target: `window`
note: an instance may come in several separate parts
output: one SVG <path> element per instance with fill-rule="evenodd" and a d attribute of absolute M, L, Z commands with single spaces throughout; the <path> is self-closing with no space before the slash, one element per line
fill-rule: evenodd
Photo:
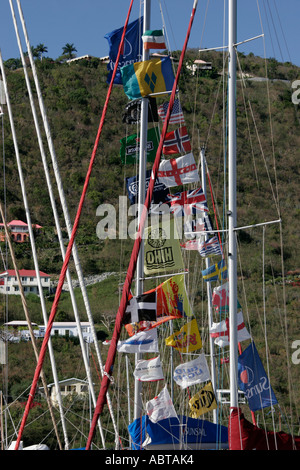
<path fill-rule="evenodd" d="M 34 280 L 34 278 L 32 277 L 30 277 L 30 282 L 33 282 Z"/>

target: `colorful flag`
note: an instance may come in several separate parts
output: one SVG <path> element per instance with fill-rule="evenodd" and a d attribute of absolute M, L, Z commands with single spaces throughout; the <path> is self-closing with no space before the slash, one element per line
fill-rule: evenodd
<path fill-rule="evenodd" d="M 254 343 L 252 342 L 243 352 L 238 358 L 238 380 L 239 388 L 244 392 L 250 408 L 254 412 L 263 408 L 272 406 L 276 404 L 277 400 L 274 393 Z"/>
<path fill-rule="evenodd" d="M 160 181 L 164 183 L 167 187 L 171 187 L 196 182 L 200 180 L 197 167 L 192 153 L 190 153 L 175 159 L 165 160 L 161 161 L 157 175 Z"/>
<path fill-rule="evenodd" d="M 175 368 L 174 373 L 174 379 L 179 386 L 183 389 L 195 384 L 205 382 L 211 379 L 210 374 L 204 352 L 195 359 L 183 364 L 181 364 Z"/>
<path fill-rule="evenodd" d="M 217 408 L 217 403 L 211 381 L 203 387 L 189 400 L 190 414 L 191 418 L 197 418 L 203 414 L 213 410 Z"/>
<path fill-rule="evenodd" d="M 138 201 L 139 177 L 140 176 L 135 176 L 131 177 L 127 177 L 125 181 L 126 183 L 126 187 L 129 199 L 131 204 L 139 203 Z M 163 203 L 166 199 L 169 191 L 167 187 L 157 179 L 156 180 L 154 186 L 152 200 L 153 204 L 158 204 Z M 152 171 L 147 169 L 145 180 L 145 197 L 149 185 Z"/>
<path fill-rule="evenodd" d="M 226 282 L 217 287 L 216 286 L 213 290 L 212 299 L 212 304 L 217 312 L 219 313 L 221 312 L 225 312 L 229 310 L 229 284 L 230 283 Z M 241 306 L 238 300 L 237 299 L 237 308 L 241 310 Z"/>
<path fill-rule="evenodd" d="M 214 236 L 206 241 L 200 242 L 198 250 L 201 256 L 204 257 L 209 257 L 217 255 L 222 255 L 222 252 L 220 244 L 217 236 Z"/>
<path fill-rule="evenodd" d="M 185 353 L 194 351 L 202 348 L 202 343 L 200 335 L 198 328 L 196 319 L 194 319 L 183 326 L 181 329 L 170 336 L 165 340 L 167 346 L 172 346 L 177 350 L 181 352 L 185 352 Z"/>
<path fill-rule="evenodd" d="M 208 232 L 213 231 L 213 227 L 210 216 L 209 214 L 203 214 L 203 216 L 196 219 L 186 220 L 184 224 L 185 237 L 190 238 L 197 238 L 200 234 L 194 233 L 196 234 L 190 233 L 193 232 Z"/>
<path fill-rule="evenodd" d="M 199 239 L 192 239 L 194 240 L 189 240 L 181 244 L 181 247 L 186 250 L 195 250 L 195 251 L 199 249 L 199 243 L 200 243 Z"/>
<path fill-rule="evenodd" d="M 134 164 L 139 161 L 140 145 L 140 139 L 137 134 L 133 134 L 120 140 L 121 145 L 120 150 L 120 155 L 122 163 L 127 164 Z M 147 137 L 147 145 L 146 149 L 147 157 L 147 161 L 153 162 L 155 159 L 157 148 L 158 148 L 159 140 L 158 132 L 156 128 L 152 128 L 148 130 Z"/>
<path fill-rule="evenodd" d="M 170 210 L 175 216 L 179 217 L 191 215 L 201 212 L 208 211 L 207 203 L 205 196 L 201 187 L 200 188 L 176 193 L 173 195 L 169 193 L 165 202 L 170 205 Z"/>
<path fill-rule="evenodd" d="M 158 357 L 145 360 L 138 360 L 135 367 L 134 373 L 133 373 L 137 380 L 144 382 L 150 382 L 162 380 L 164 379 L 164 377 L 159 355 Z"/>
<path fill-rule="evenodd" d="M 142 40 L 140 32 L 143 30 L 143 17 L 142 17 L 127 25 L 123 50 L 121 53 L 118 68 L 114 82 L 116 84 L 122 84 L 122 79 L 120 69 L 122 67 L 128 62 L 133 63 L 142 60 Z M 107 34 L 103 37 L 109 42 L 109 61 L 107 68 L 109 72 L 107 82 L 110 83 L 118 53 L 120 43 L 124 28 L 122 27 Z"/>
<path fill-rule="evenodd" d="M 220 321 L 222 322 L 213 323 L 210 329 L 210 334 L 212 338 L 215 338 L 214 342 L 220 347 L 224 347 L 229 345 L 229 318 L 225 318 L 227 319 Z M 237 313 L 237 342 L 241 342 L 252 338 L 251 337 L 245 325 L 242 311 Z"/>
<path fill-rule="evenodd" d="M 173 105 L 172 112 L 170 117 L 169 124 L 175 124 L 184 123 L 184 118 L 180 103 L 178 99 L 176 98 Z M 169 102 L 165 102 L 167 103 L 164 103 L 158 107 L 158 114 L 159 116 L 162 120 L 164 122 L 169 104 Z"/>
<path fill-rule="evenodd" d="M 211 281 L 215 281 L 223 279 L 227 279 L 227 275 L 228 273 L 224 258 L 221 261 L 216 264 L 212 265 L 208 268 L 202 271 L 202 275 L 204 280 L 207 282 Z"/>
<path fill-rule="evenodd" d="M 158 352 L 159 350 L 158 346 L 157 331 L 156 329 L 152 329 L 148 331 L 142 331 L 124 341 L 118 341 L 117 348 L 118 352 L 134 353 L 151 352 Z"/>
<path fill-rule="evenodd" d="M 165 386 L 163 390 L 155 398 L 151 400 L 146 403 L 146 411 L 149 418 L 151 422 L 156 423 L 161 420 L 174 417 L 177 418 L 177 414 L 175 410 L 174 406 L 166 386 Z"/>
<path fill-rule="evenodd" d="M 144 266 L 144 273 L 147 275 L 155 274 L 161 272 L 169 272 L 175 270 L 183 270 L 184 267 L 177 230 L 173 219 L 169 222 L 163 222 L 157 225 L 153 224 L 145 229 L 145 236 L 144 255 L 145 259 Z"/>
<path fill-rule="evenodd" d="M 133 323 L 141 321 L 156 321 L 156 292 L 151 292 L 149 293 L 145 293 L 141 295 L 133 297 L 130 299 L 125 313 L 123 322 L 124 324 Z"/>
<path fill-rule="evenodd" d="M 156 58 L 141 62 L 136 62 L 122 67 L 121 72 L 124 91 L 128 98 L 132 100 L 147 96 L 156 93 L 170 92 L 172 89 L 174 80 L 174 76 L 170 57 L 164 58 Z"/>
<path fill-rule="evenodd" d="M 143 33 L 142 38 L 145 50 L 154 49 L 166 49 L 166 47 L 164 35 L 163 30 L 159 29 L 161 30 L 148 30 Z"/>
<path fill-rule="evenodd" d="M 191 152 L 191 148 L 190 139 L 187 132 L 187 128 L 184 126 L 173 131 L 166 133 L 166 134 L 163 146 L 163 154 L 166 155 Z"/>

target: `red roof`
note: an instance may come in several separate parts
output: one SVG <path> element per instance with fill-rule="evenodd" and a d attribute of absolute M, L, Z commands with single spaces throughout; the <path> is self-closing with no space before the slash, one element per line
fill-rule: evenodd
<path fill-rule="evenodd" d="M 9 226 L 17 226 L 28 227 L 28 224 L 20 220 L 13 220 L 10 222 L 6 224 Z M 37 228 L 41 228 L 43 227 L 38 224 L 32 224 L 33 227 Z M 0 223 L 0 226 L 4 226 L 4 224 L 2 223 Z"/>
<path fill-rule="evenodd" d="M 19 269 L 19 274 L 20 276 L 29 277 L 36 277 L 36 271 L 34 270 Z M 0 276 L 3 276 L 7 274 L 10 276 L 15 276 L 17 271 L 9 269 L 5 271 L 1 273 L 0 272 Z M 41 271 L 39 271 L 41 277 L 50 277 L 49 275 Z"/>

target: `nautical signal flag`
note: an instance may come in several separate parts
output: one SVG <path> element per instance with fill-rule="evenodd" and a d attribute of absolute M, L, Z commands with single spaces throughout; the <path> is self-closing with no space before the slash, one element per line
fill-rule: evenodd
<path fill-rule="evenodd" d="M 161 30 L 148 30 L 143 33 L 142 37 L 144 48 L 145 50 L 154 49 L 166 49 L 166 47 L 164 35 L 163 30 L 159 29 Z"/>
<path fill-rule="evenodd" d="M 176 158 L 168 160 L 162 160 L 159 166 L 159 169 L 157 175 L 160 181 L 168 187 L 172 187 L 195 182 L 198 182 L 200 179 L 196 163 L 193 155 L 194 154 L 190 153 L 183 156 Z"/>
<path fill-rule="evenodd" d="M 195 419 L 207 412 L 211 411 L 217 408 L 217 403 L 211 381 L 209 381 L 206 385 L 201 388 L 200 391 L 195 394 L 189 401 L 190 413 L 190 417 Z"/>
<path fill-rule="evenodd" d="M 191 152 L 191 148 L 190 139 L 187 132 L 187 128 L 184 126 L 173 131 L 166 133 L 163 146 L 163 154 L 166 155 Z"/>
<path fill-rule="evenodd" d="M 182 109 L 179 101 L 178 98 L 176 98 L 173 105 L 171 115 L 170 117 L 169 124 L 177 124 L 184 123 L 184 117 Z M 164 122 L 166 117 L 167 111 L 169 104 L 169 102 L 165 102 L 158 107 L 158 114 L 159 116 L 162 120 Z"/>
<path fill-rule="evenodd" d="M 202 343 L 200 335 L 198 328 L 196 319 L 193 320 L 185 324 L 181 329 L 170 336 L 166 338 L 165 342 L 167 346 L 171 346 L 181 352 L 188 353 L 202 348 Z"/>
<path fill-rule="evenodd" d="M 228 273 L 224 258 L 221 261 L 216 264 L 212 265 L 208 268 L 202 271 L 203 280 L 207 282 L 211 281 L 215 281 L 223 279 L 227 279 Z"/>
<path fill-rule="evenodd" d="M 141 62 L 137 62 L 125 66 L 121 68 L 122 79 L 124 91 L 128 98 L 132 100 L 147 96 L 156 93 L 171 92 L 174 81 L 174 74 L 170 57 L 163 58 L 156 58 Z"/>
<path fill-rule="evenodd" d="M 123 164 L 134 164 L 139 161 L 140 145 L 140 139 L 136 133 L 126 137 L 122 138 L 120 141 L 121 145 L 120 150 L 120 157 Z M 150 128 L 147 133 L 147 145 L 146 147 L 147 161 L 154 162 L 159 142 L 159 138 L 157 130 L 154 128 Z"/>
<path fill-rule="evenodd" d="M 131 298 L 130 300 L 125 313 L 123 322 L 124 324 L 133 323 L 141 321 L 156 321 L 156 292 L 150 292 Z"/>

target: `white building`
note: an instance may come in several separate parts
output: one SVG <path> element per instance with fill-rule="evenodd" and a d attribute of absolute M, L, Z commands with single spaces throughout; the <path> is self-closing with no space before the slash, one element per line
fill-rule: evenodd
<path fill-rule="evenodd" d="M 78 330 L 76 322 L 54 322 L 51 331 L 51 336 L 78 337 Z M 89 340 L 92 336 L 90 324 L 89 322 L 80 322 L 82 334 L 84 339 Z M 44 336 L 47 327 L 39 325 L 39 330 L 40 338 Z"/>
<path fill-rule="evenodd" d="M 88 382 L 80 379 L 74 378 L 69 378 L 71 379 L 66 379 L 59 382 L 59 386 L 62 398 L 66 397 L 65 396 L 77 394 L 80 397 L 84 398 L 87 394 L 89 389 Z M 48 387 L 51 399 L 54 405 L 57 405 L 58 401 L 57 396 L 57 392 L 56 387 L 54 383 L 48 385 Z M 43 393 L 44 389 L 43 387 L 39 387 L 39 393 Z"/>
<path fill-rule="evenodd" d="M 19 286 L 15 270 L 10 270 L 10 269 L 0 273 L 0 293 L 10 294 L 14 294 L 16 295 L 20 294 Z M 20 276 L 23 289 L 25 294 L 32 293 L 37 294 L 39 293 L 38 286 L 38 282 L 35 270 L 30 270 L 22 269 L 18 271 Z M 40 271 L 41 284 L 43 289 L 50 291 L 50 276 L 44 272 Z"/>

